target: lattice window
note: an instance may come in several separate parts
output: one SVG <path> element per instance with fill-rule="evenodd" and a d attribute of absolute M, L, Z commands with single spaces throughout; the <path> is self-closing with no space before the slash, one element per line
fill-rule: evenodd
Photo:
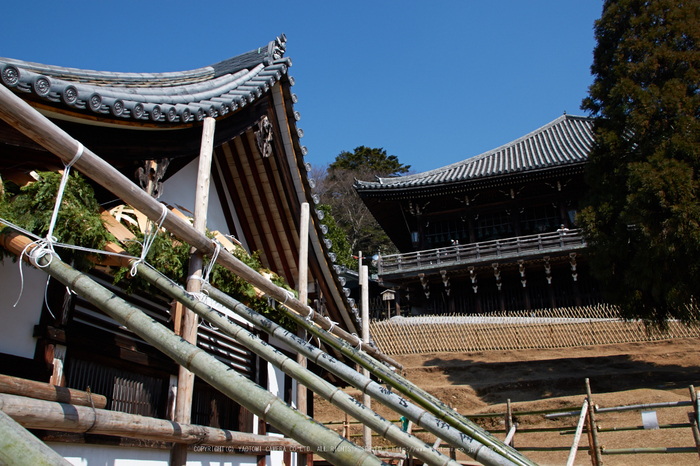
<path fill-rule="evenodd" d="M 554 231 L 561 227 L 562 222 L 557 209 L 551 205 L 540 206 L 530 207 L 525 209 L 521 216 L 521 231 L 522 235 L 528 235 Z"/>
<path fill-rule="evenodd" d="M 133 414 L 155 417 L 163 417 L 164 403 L 163 404 L 164 389 L 167 385 L 163 379 L 138 374 L 71 357 L 68 362 L 67 387 L 85 391 L 89 386 L 92 392 L 106 396 L 108 401 L 107 409 Z"/>
<path fill-rule="evenodd" d="M 511 222 L 511 217 L 505 212 L 494 212 L 492 213 L 480 214 L 475 222 L 476 226 L 475 230 L 476 241 L 479 242 L 514 236 L 514 232 Z"/>

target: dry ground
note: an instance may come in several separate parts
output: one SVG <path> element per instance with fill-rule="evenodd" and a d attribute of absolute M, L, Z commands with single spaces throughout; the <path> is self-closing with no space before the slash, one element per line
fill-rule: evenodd
<path fill-rule="evenodd" d="M 557 427 L 564 431 L 576 426 L 577 418 L 546 419 L 542 416 L 517 416 L 517 411 L 580 407 L 585 396 L 585 378 L 590 379 L 594 403 L 602 407 L 690 400 L 689 384 L 700 388 L 700 341 L 693 338 L 667 341 L 546 350 L 494 351 L 471 353 L 442 353 L 396 356 L 397 360 L 404 365 L 406 377 L 464 414 L 492 412 L 505 412 L 506 401 L 510 399 L 520 428 Z M 599 433 L 600 444 L 608 449 L 654 447 L 695 447 L 690 428 L 668 429 L 610 432 Z M 539 465 L 565 465 L 569 451 L 544 452 L 527 451 L 527 447 L 572 447 L 573 435 L 555 431 L 542 433 L 520 433 L 515 436 L 515 447 Z M 696 453 L 686 454 L 663 454 L 605 455 L 602 463 L 607 466 L 676 465 L 700 464 L 700 456 Z M 620 413 L 599 413 L 597 419 L 600 428 L 642 426 L 641 410 Z M 689 407 L 655 409 L 659 424 L 687 423 Z M 322 422 L 342 420 L 344 414 L 316 396 L 314 410 L 315 418 Z M 501 439 L 505 438 L 503 418 L 478 421 L 481 425 Z M 591 465 L 587 449 L 588 439 L 583 435 L 575 465 Z M 373 408 L 388 419 L 395 420 L 400 416 L 374 403 Z M 436 438 L 428 434 L 417 434 L 431 445 Z M 458 453 L 457 459 L 467 464 L 476 464 Z M 358 390 L 347 390 L 356 397 L 360 397 Z M 382 440 L 375 437 L 375 445 L 382 445 Z"/>

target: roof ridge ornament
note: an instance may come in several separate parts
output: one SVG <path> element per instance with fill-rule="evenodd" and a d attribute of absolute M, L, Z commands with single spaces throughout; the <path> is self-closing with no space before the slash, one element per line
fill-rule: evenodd
<path fill-rule="evenodd" d="M 271 65 L 273 61 L 281 59 L 284 55 L 286 48 L 286 36 L 283 32 L 281 35 L 276 38 L 268 44 L 267 56 L 264 61 L 265 65 L 267 66 Z"/>

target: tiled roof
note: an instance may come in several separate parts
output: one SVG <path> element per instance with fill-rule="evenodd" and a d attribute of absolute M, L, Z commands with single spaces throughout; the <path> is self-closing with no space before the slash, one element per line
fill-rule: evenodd
<path fill-rule="evenodd" d="M 399 177 L 379 178 L 376 182 L 356 181 L 355 186 L 358 191 L 388 189 L 426 187 L 501 176 L 521 172 L 584 162 L 586 161 L 593 142 L 593 120 L 586 117 L 563 115 L 552 122 L 512 142 L 477 156 L 447 166 L 422 173 Z"/>
<path fill-rule="evenodd" d="M 234 111 L 259 97 L 287 72 L 292 60 L 283 57 L 287 37 L 282 35 L 265 46 L 210 66 L 189 71 L 165 73 L 125 73 L 105 72 L 46 65 L 0 57 L 0 81 L 7 87 L 17 92 L 32 94 L 54 106 L 65 107 L 78 112 L 95 113 L 119 119 L 149 120 L 156 123 L 173 124 L 202 120 L 206 116 L 216 117 Z"/>

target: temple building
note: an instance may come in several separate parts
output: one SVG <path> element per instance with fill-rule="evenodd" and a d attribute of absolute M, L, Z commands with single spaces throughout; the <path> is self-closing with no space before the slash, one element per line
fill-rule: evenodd
<path fill-rule="evenodd" d="M 178 215 L 192 217 L 204 118 L 215 118 L 207 229 L 259 258 L 262 266 L 280 276 L 293 289 L 298 289 L 300 215 L 304 202 L 311 206 L 308 261 L 309 305 L 350 334 L 360 334 L 356 308 L 333 261 L 332 244 L 324 238 L 325 226 L 313 206 L 319 202 L 301 141 L 300 114 L 293 109 L 298 97 L 291 91 L 295 81 L 288 73 L 292 60 L 284 55 L 287 38 L 283 35 L 260 47 L 210 66 L 183 72 L 153 73 L 128 73 L 93 71 L 41 64 L 0 57 L 1 84 L 135 183 L 133 189 L 143 189 Z M 7 259 L 0 266 L 3 325 L 0 329 L 0 374 L 60 385 L 107 396 L 107 409 L 167 419 L 171 418 L 178 365 L 84 299 L 73 295 L 55 280 L 48 282 L 44 273 L 26 265 L 21 278 L 16 265 Z M 212 326 L 199 325 L 197 345 L 236 371 L 266 388 L 287 402 L 294 403 L 296 382 Z M 5 121 L 0 120 L 0 178 L 21 187 L 38 179 L 35 172 L 64 170 L 60 159 Z M 201 380 L 195 381 L 191 423 L 264 435 L 271 427 Z M 96 268 L 91 277 L 162 324 L 173 328 L 171 300 L 157 294 L 129 293 L 112 284 L 113 277 Z M 271 462 L 280 465 L 282 452 L 264 452 L 260 455 L 226 456 L 227 464 L 264 464 L 265 456 L 280 455 Z M 120 205 L 121 200 L 102 186 L 92 182 L 98 203 L 108 211 Z M 93 443 L 89 451 L 74 452 L 88 461 L 105 441 L 85 435 L 67 441 Z M 123 211 L 109 221 L 113 224 L 138 214 Z M 281 342 L 268 341 L 280 351 L 288 351 Z M 200 456 L 200 461 L 225 461 L 221 458 Z M 21 287 L 24 295 L 12 308 Z"/>
<path fill-rule="evenodd" d="M 585 164 L 594 139 L 591 119 L 565 114 L 550 123 L 508 144 L 460 162 L 419 174 L 355 182 L 356 191 L 401 253 L 384 256 L 379 260 L 378 277 L 386 286 L 397 290 L 402 314 L 472 314 L 588 305 L 602 302 L 598 286 L 590 275 L 583 254 L 587 243 L 575 224 L 579 203 L 587 188 L 584 178 Z"/>

